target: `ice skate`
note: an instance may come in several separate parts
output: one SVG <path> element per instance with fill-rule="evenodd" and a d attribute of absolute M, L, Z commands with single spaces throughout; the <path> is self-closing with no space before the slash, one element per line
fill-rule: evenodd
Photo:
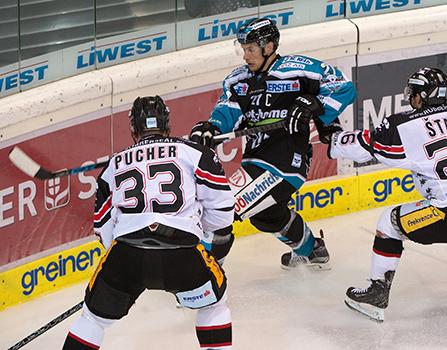
<path fill-rule="evenodd" d="M 302 256 L 298 255 L 293 251 L 283 254 L 281 258 L 281 268 L 288 270 L 295 268 L 301 265 L 308 267 L 315 270 L 330 270 L 331 268 L 329 262 L 330 257 L 324 242 L 323 237 L 324 239 L 323 233 L 320 229 L 321 238 L 315 238 L 315 242 L 313 250 L 309 256 Z"/>
<path fill-rule="evenodd" d="M 345 304 L 350 308 L 360 313 L 377 322 L 384 322 L 384 309 L 386 309 L 388 305 L 390 289 L 392 281 L 394 275 L 394 271 L 387 271 L 385 274 L 385 280 L 371 280 L 370 286 L 364 289 L 350 287 L 346 293 Z"/>

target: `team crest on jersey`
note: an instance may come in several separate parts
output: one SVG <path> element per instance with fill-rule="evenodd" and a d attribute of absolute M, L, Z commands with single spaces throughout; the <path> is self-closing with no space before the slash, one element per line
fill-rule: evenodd
<path fill-rule="evenodd" d="M 275 93 L 292 92 L 300 91 L 300 84 L 299 80 L 279 80 L 275 81 L 266 81 L 267 89 L 266 91 L 271 93 Z"/>
<path fill-rule="evenodd" d="M 229 181 L 230 185 L 239 188 L 243 188 L 247 184 L 252 181 L 252 179 L 248 173 L 242 168 L 238 168 L 231 176 L 228 181 Z"/>
<path fill-rule="evenodd" d="M 239 96 L 246 96 L 247 94 L 248 89 L 249 85 L 246 83 L 239 83 L 234 86 L 234 89 Z"/>

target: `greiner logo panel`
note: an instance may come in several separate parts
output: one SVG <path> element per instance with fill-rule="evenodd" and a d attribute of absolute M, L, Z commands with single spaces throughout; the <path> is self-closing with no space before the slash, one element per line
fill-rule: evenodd
<path fill-rule="evenodd" d="M 27 271 L 21 276 L 21 285 L 23 289 L 22 293 L 26 296 L 32 295 L 35 291 L 38 285 L 43 285 L 49 282 L 53 283 L 62 277 L 78 272 L 84 271 L 90 267 L 95 266 L 101 254 L 101 250 L 99 247 L 88 250 L 82 250 L 75 254 L 70 254 L 65 256 L 61 254 L 56 258 L 49 262 Z"/>
<path fill-rule="evenodd" d="M 409 174 L 402 177 L 396 176 L 396 177 L 375 181 L 372 187 L 374 196 L 374 201 L 379 203 L 387 200 L 389 196 L 393 194 L 393 191 L 400 190 L 406 193 L 412 192 L 415 188 L 412 176 L 413 175 Z"/>
<path fill-rule="evenodd" d="M 289 207 L 296 211 L 300 211 L 310 209 L 318 208 L 322 209 L 335 204 L 338 198 L 342 197 L 344 194 L 343 188 L 340 186 L 336 186 L 325 189 L 321 189 L 317 191 L 312 191 L 307 192 L 301 191 L 297 191 L 292 197 L 289 203 Z"/>

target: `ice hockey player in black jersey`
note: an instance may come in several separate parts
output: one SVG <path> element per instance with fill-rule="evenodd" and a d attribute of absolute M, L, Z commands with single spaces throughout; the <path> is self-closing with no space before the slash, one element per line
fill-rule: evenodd
<path fill-rule="evenodd" d="M 409 77 L 404 93 L 414 110 L 389 116 L 383 120 L 380 126 L 373 131 L 363 130 L 336 132 L 332 137 L 329 153 L 332 158 L 349 158 L 358 162 L 365 162 L 375 158 L 382 163 L 390 166 L 411 170 L 415 186 L 425 200 L 401 205 L 385 210 L 378 221 L 372 255 L 372 262 L 370 274 L 370 284 L 367 288 L 361 289 L 352 287 L 347 290 L 345 302 L 351 308 L 379 322 L 384 320 L 384 310 L 388 305 L 391 284 L 403 250 L 403 240 L 407 239 L 422 244 L 447 243 L 447 103 L 446 99 L 447 77 L 441 70 L 433 68 L 421 68 Z"/>
<path fill-rule="evenodd" d="M 231 314 L 226 302 L 226 275 L 217 261 L 228 253 L 233 242 L 231 229 L 234 213 L 234 199 L 222 167 L 215 153 L 210 148 L 182 139 L 169 136 L 169 111 L 160 96 L 136 98 L 129 116 L 134 145 L 114 155 L 98 178 L 94 219 L 94 231 L 100 238 L 107 251 L 100 262 L 87 287 L 81 316 L 72 326 L 65 341 L 63 350 L 84 350 L 99 349 L 104 337 L 105 329 L 126 315 L 144 289 L 163 290 L 174 294 L 178 302 L 185 307 L 198 310 L 196 321 L 196 333 L 201 349 L 227 350 L 232 348 L 232 331 Z M 211 252 L 206 250 L 200 242 L 203 237 L 203 230 L 216 232 L 218 239 Z M 147 338 L 149 349 L 151 340 Z"/>
<path fill-rule="evenodd" d="M 355 87 L 338 69 L 315 59 L 298 55 L 280 56 L 276 51 L 279 44 L 280 33 L 272 20 L 263 17 L 246 22 L 237 33 L 237 43 L 243 52 L 246 64 L 233 70 L 223 83 L 223 93 L 213 110 L 209 120 L 197 124 L 192 128 L 190 139 L 213 147 L 213 136 L 237 130 L 274 123 L 285 120 L 287 126 L 273 131 L 255 134 L 248 138 L 241 166 L 229 179 L 236 199 L 236 219 L 249 219 L 258 230 L 274 234 L 279 240 L 289 246 L 290 251 L 281 257 L 281 266 L 285 269 L 296 267 L 301 263 L 320 268 L 328 268 L 329 254 L 322 239 L 314 237 L 313 233 L 298 213 L 287 208 L 290 198 L 305 182 L 310 165 L 312 150 L 309 143 L 310 129 L 309 124 L 312 118 L 318 129 L 325 126 L 324 132 L 319 134 L 321 142 L 329 143 L 327 130 L 338 129 L 338 116 L 356 97 Z"/>

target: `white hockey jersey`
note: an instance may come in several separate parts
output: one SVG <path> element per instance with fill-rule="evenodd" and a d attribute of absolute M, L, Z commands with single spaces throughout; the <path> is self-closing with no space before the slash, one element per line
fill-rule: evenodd
<path fill-rule="evenodd" d="M 442 208 L 447 207 L 447 105 L 428 107 L 422 109 L 396 114 L 384 119 L 381 125 L 371 133 L 367 130 L 345 131 L 333 136 L 328 154 L 333 158 L 348 158 L 358 162 L 365 162 L 375 158 L 382 163 L 391 166 L 411 170 L 416 189 L 425 198 L 431 201 L 434 206 Z"/>
<path fill-rule="evenodd" d="M 189 232 L 202 239 L 204 231 L 213 231 L 232 225 L 233 219 L 234 199 L 218 157 L 211 149 L 180 138 L 153 135 L 144 138 L 138 143 L 121 152 L 114 155 L 98 178 L 97 185 L 94 221 L 94 232 L 100 235 L 106 248 L 118 237 L 139 230 L 155 222 Z"/>

